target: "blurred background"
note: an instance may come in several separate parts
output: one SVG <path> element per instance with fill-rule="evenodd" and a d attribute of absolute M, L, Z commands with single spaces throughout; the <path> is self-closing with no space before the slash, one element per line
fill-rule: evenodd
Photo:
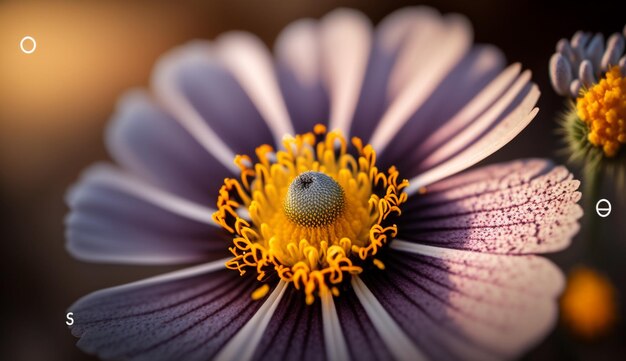
<path fill-rule="evenodd" d="M 174 46 L 195 38 L 213 38 L 226 30 L 241 29 L 255 33 L 271 46 L 279 31 L 290 22 L 301 17 L 319 17 L 340 5 L 360 9 L 375 23 L 394 10 L 414 3 L 406 1 L 328 1 L 324 0 L 270 1 L 22 1 L 0 1 L 0 223 L 2 286 L 0 360 L 93 360 L 78 350 L 65 324 L 66 308 L 79 297 L 96 290 L 171 270 L 167 267 L 117 266 L 83 263 L 72 259 L 65 251 L 63 219 L 67 211 L 63 198 L 68 186 L 74 182 L 82 169 L 94 161 L 108 159 L 103 143 L 103 130 L 119 94 L 128 88 L 147 86 L 151 68 L 158 56 Z M 543 1 L 423 1 L 443 12 L 460 12 L 473 22 L 476 42 L 493 43 L 503 50 L 509 62 L 520 62 L 533 71 L 533 78 L 542 91 L 539 115 L 521 135 L 485 163 L 536 156 L 565 161 L 557 152 L 562 146 L 555 132 L 555 117 L 563 108 L 563 100 L 552 92 L 547 73 L 548 61 L 558 40 L 580 29 L 602 32 L 607 36 L 622 29 L 626 20 L 622 9 L 597 1 L 576 7 L 573 2 L 550 5 Z M 550 256 L 566 273 L 581 262 L 593 267 L 612 285 L 617 303 L 616 322 L 598 337 L 581 337 L 561 323 L 549 337 L 523 358 L 530 360 L 563 359 L 595 360 L 624 358 L 626 354 L 626 326 L 620 314 L 625 309 L 626 267 L 623 261 L 626 251 L 625 205 L 606 186 L 599 196 L 613 201 L 613 213 L 599 223 L 598 231 L 590 235 L 582 231 L 568 250 Z M 37 46 L 35 53 L 23 54 L 18 45 L 26 34 L 36 38 Z M 585 242 L 593 242 L 602 262 L 593 263 L 585 255 Z M 594 209 L 587 209 L 584 221 L 596 216 Z"/>

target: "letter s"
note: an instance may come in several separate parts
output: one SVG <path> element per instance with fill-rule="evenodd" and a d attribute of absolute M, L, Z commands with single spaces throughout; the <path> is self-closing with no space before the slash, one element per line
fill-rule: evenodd
<path fill-rule="evenodd" d="M 73 325 L 74 321 L 73 317 L 72 319 L 73 313 L 74 312 L 68 312 L 66 315 L 67 320 L 66 323 L 69 326 Z"/>

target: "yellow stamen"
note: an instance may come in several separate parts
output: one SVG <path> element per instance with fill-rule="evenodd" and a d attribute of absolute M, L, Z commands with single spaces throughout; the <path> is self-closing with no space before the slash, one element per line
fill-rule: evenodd
<path fill-rule="evenodd" d="M 578 116 L 587 126 L 589 130 L 587 140 L 595 146 L 602 147 L 604 154 L 608 157 L 614 157 L 619 150 L 622 144 L 626 143 L 626 78 L 623 77 L 618 66 L 615 66 L 606 73 L 605 78 L 595 85 L 587 90 L 578 98 L 576 103 Z"/>
<path fill-rule="evenodd" d="M 384 270 L 385 268 L 385 266 L 383 262 L 378 259 L 373 259 L 373 263 L 375 266 L 381 270 Z"/>
<path fill-rule="evenodd" d="M 364 146 L 358 137 L 351 140 L 355 150 L 350 153 L 348 143 L 338 131 L 326 132 L 324 125 L 317 125 L 313 132 L 285 138 L 283 142 L 284 150 L 276 151 L 266 144 L 256 149 L 258 161 L 255 165 L 248 156 L 236 156 L 235 163 L 241 170 L 240 180 L 226 179 L 219 193 L 218 210 L 213 216 L 214 220 L 234 235 L 233 244 L 229 249 L 234 257 L 225 265 L 244 274 L 250 270 L 256 272 L 258 280 L 263 281 L 272 276 L 277 276 L 305 293 L 307 304 L 314 303 L 315 296 L 328 292 L 338 296 L 338 285 L 348 279 L 347 275 L 361 273 L 366 262 L 384 270 L 384 264 L 372 258 L 397 232 L 397 227 L 388 219 L 393 215 L 400 215 L 400 205 L 406 201 L 407 195 L 401 191 L 409 184 L 406 180 L 398 181 L 398 171 L 392 166 L 385 174 L 376 167 L 376 154 L 370 145 Z M 247 209 L 250 220 L 239 217 L 239 209 Z M 253 294 L 254 299 L 262 298 L 265 294 L 258 289 Z"/>
<path fill-rule="evenodd" d="M 326 126 L 325 126 L 322 124 L 316 124 L 314 127 L 314 133 L 318 135 L 326 133 Z"/>
<path fill-rule="evenodd" d="M 270 288 L 268 284 L 263 284 L 263 285 L 252 292 L 251 297 L 255 301 L 263 298 L 269 292 Z"/>

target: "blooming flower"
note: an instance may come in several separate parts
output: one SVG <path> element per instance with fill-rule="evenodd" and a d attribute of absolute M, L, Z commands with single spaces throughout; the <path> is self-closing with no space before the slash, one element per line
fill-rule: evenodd
<path fill-rule="evenodd" d="M 584 165 L 585 177 L 590 191 L 585 193 L 592 195 L 597 192 L 596 188 L 600 186 L 599 177 L 608 172 L 618 186 L 626 181 L 626 171 L 624 153 L 621 149 L 626 142 L 626 58 L 624 54 L 626 27 L 624 27 L 623 34 L 617 33 L 612 34 L 605 43 L 602 33 L 592 34 L 580 31 L 575 34 L 570 41 L 562 39 L 557 43 L 556 52 L 550 59 L 550 76 L 554 90 L 559 94 L 571 99 L 561 124 L 571 159 L 580 162 Z"/>
<path fill-rule="evenodd" d="M 97 165 L 89 169 L 67 197 L 71 212 L 67 220 L 68 249 L 75 257 L 88 261 L 139 264 L 201 263 L 193 267 L 89 294 L 70 307 L 75 323 L 70 327 L 81 349 L 108 359 L 208 359 L 231 360 L 268 359 L 497 359 L 514 357 L 540 340 L 555 322 L 557 297 L 564 284 L 561 272 L 550 262 L 533 254 L 564 249 L 578 230 L 580 185 L 565 168 L 540 159 L 520 160 L 459 173 L 489 156 L 513 139 L 536 116 L 537 87 L 517 63 L 504 69 L 504 56 L 492 46 L 472 45 L 471 28 L 464 17 L 422 8 L 406 8 L 389 15 L 375 30 L 361 13 L 341 8 L 319 20 L 299 20 L 285 29 L 276 42 L 274 59 L 259 40 L 248 33 L 230 32 L 211 42 L 193 42 L 170 52 L 159 61 L 152 80 L 153 94 L 137 91 L 123 97 L 106 138 L 109 151 L 119 166 Z"/>

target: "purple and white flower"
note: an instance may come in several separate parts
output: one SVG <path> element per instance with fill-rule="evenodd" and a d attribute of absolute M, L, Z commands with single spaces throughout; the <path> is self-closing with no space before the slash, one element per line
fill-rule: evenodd
<path fill-rule="evenodd" d="M 191 268 L 91 293 L 70 306 L 75 322 L 71 329 L 81 349 L 105 359 L 144 360 L 228 360 L 509 359 L 517 356 L 540 341 L 553 326 L 557 313 L 556 300 L 564 285 L 562 274 L 550 261 L 535 254 L 565 249 L 578 230 L 580 185 L 565 168 L 541 159 L 529 159 L 466 170 L 504 146 L 523 130 L 536 115 L 539 90 L 518 63 L 505 67 L 504 55 L 492 45 L 473 45 L 471 25 L 460 15 L 442 15 L 427 7 L 397 10 L 375 27 L 359 12 L 340 8 L 318 20 L 304 19 L 291 24 L 277 37 L 273 56 L 258 38 L 243 32 L 229 32 L 211 42 L 197 41 L 178 47 L 159 60 L 152 77 L 152 92 L 134 91 L 123 97 L 106 136 L 107 147 L 116 165 L 101 164 L 90 167 L 68 194 L 67 249 L 80 260 L 126 264 L 163 265 L 198 263 Z M 212 219 L 224 179 L 238 177 L 241 170 L 233 161 L 237 154 L 253 155 L 257 147 L 269 143 L 267 158 L 276 162 L 286 135 L 309 133 L 317 124 L 370 144 L 381 170 L 394 165 L 409 186 L 401 189 L 408 197 L 393 221 L 398 234 L 390 235 L 378 251 L 372 268 L 346 250 L 345 258 L 361 268 L 344 274 L 343 281 L 332 281 L 332 294 L 320 284 L 313 302 L 305 302 L 306 292 L 272 272 L 260 282 L 253 272 L 240 273 L 225 267 L 234 254 L 233 236 Z M 241 220 L 254 218 L 254 213 L 239 208 Z"/>

